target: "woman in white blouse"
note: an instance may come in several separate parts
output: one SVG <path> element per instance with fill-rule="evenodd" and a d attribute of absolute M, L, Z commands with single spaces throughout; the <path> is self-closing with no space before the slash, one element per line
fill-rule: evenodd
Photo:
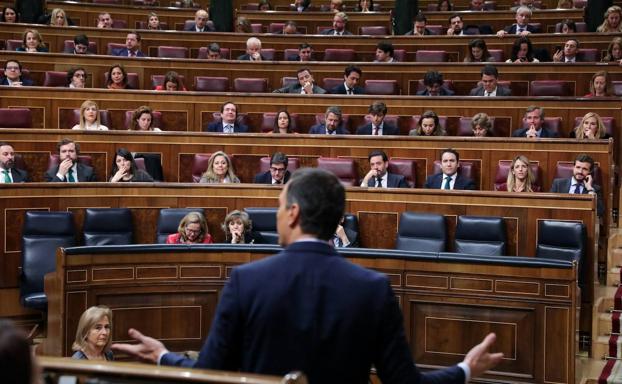
<path fill-rule="evenodd" d="M 100 115 L 98 107 L 95 102 L 90 100 L 85 100 L 81 106 L 80 111 L 80 119 L 79 124 L 77 124 L 71 129 L 82 130 L 95 130 L 106 131 L 109 129 L 104 125 L 100 124 Z"/>

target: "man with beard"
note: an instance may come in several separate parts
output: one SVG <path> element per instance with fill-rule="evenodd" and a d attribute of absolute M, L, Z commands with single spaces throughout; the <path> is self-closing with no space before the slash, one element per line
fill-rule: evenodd
<path fill-rule="evenodd" d="M 0 183 L 14 183 L 29 182 L 30 180 L 27 171 L 16 168 L 14 162 L 15 154 L 12 145 L 5 142 L 0 142 Z"/>
<path fill-rule="evenodd" d="M 79 144 L 70 139 L 64 138 L 57 145 L 59 157 L 59 165 L 51 167 L 44 175 L 45 181 L 50 182 L 67 182 L 71 183 L 82 182 L 92 182 L 97 181 L 93 168 L 78 162 L 78 156 L 80 152 Z"/>
<path fill-rule="evenodd" d="M 594 161 L 588 154 L 579 154 L 575 159 L 574 163 L 573 174 L 572 178 L 558 178 L 553 181 L 550 192 L 555 193 L 586 194 L 591 194 L 596 195 L 597 201 L 597 212 L 598 216 L 602 216 L 604 212 L 604 204 L 602 198 L 602 192 L 600 187 L 594 183 L 593 170 L 594 172 Z"/>

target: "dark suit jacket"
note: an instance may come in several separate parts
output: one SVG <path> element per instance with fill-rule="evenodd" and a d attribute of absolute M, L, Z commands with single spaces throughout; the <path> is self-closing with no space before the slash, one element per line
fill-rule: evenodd
<path fill-rule="evenodd" d="M 345 86 L 342 82 L 341 84 L 330 89 L 329 93 L 332 94 L 347 94 L 346 91 Z M 358 86 L 355 86 L 353 90 L 354 95 L 355 94 L 365 94 L 365 93 L 364 89 Z"/>
<path fill-rule="evenodd" d="M 31 181 L 27 172 L 27 171 L 16 168 L 12 168 L 9 170 L 14 183 L 30 182 Z M 0 177 L 4 177 L 2 173 L 0 173 Z"/>
<path fill-rule="evenodd" d="M 424 35 L 434 35 L 431 30 L 430 30 L 426 28 L 424 30 Z M 404 34 L 405 35 L 414 35 L 414 31 L 412 30 L 409 31 Z"/>
<path fill-rule="evenodd" d="M 90 167 L 81 163 L 77 163 L 77 178 L 79 182 L 93 182 L 97 181 L 95 173 L 92 167 Z M 44 176 L 45 182 L 66 182 L 66 180 L 60 180 L 56 175 L 58 172 L 59 166 L 55 166 L 47 171 Z"/>
<path fill-rule="evenodd" d="M 335 31 L 334 29 L 327 29 L 329 30 L 325 30 L 320 33 L 322 35 L 334 35 Z M 344 30 L 342 35 L 352 35 L 352 33 L 346 30 Z"/>
<path fill-rule="evenodd" d="M 285 87 L 274 90 L 273 93 L 280 93 L 297 94 L 301 94 L 302 89 L 302 85 L 301 84 L 297 82 Z M 313 88 L 313 94 L 327 94 L 326 90 L 314 84 L 312 90 Z"/>
<path fill-rule="evenodd" d="M 20 77 L 20 81 L 22 82 L 22 86 L 33 86 L 34 84 L 34 82 L 30 79 L 22 77 Z M 2 78 L 0 81 L 0 85 L 9 85 L 8 80 L 6 77 L 2 77 Z"/>
<path fill-rule="evenodd" d="M 511 91 L 509 88 L 500 86 L 498 84 L 497 89 L 497 95 L 495 96 L 511 96 Z M 470 92 L 470 96 L 484 96 L 484 88 L 483 86 L 479 86 L 475 88 L 473 88 Z"/>
<path fill-rule="evenodd" d="M 234 268 L 222 292 L 208 338 L 202 349 L 196 362 L 172 353 L 164 354 L 162 364 L 280 375 L 295 370 L 303 371 L 312 383 L 340 383 L 359 384 L 368 383 L 370 366 L 374 364 L 382 383 L 436 383 L 463 384 L 465 379 L 462 369 L 456 366 L 439 371 L 421 374 L 413 363 L 410 349 L 405 336 L 401 312 L 394 293 L 385 275 L 353 264 L 341 256 L 327 242 L 295 242 L 277 255 Z"/>
<path fill-rule="evenodd" d="M 218 121 L 208 124 L 207 129 L 204 128 L 203 130 L 209 132 L 217 132 L 222 133 L 223 131 L 223 125 L 222 120 L 218 120 Z M 242 125 L 235 121 L 234 126 L 234 133 L 244 133 L 248 132 L 249 129 L 246 125 Z"/>
<path fill-rule="evenodd" d="M 309 131 L 309 134 L 326 134 L 326 131 L 325 124 L 319 124 L 312 126 Z M 349 130 L 348 132 L 341 124 L 337 127 L 336 132 L 336 134 L 350 134 Z"/>
<path fill-rule="evenodd" d="M 553 181 L 550 192 L 555 193 L 569 193 L 571 186 L 572 178 L 558 178 Z M 597 196 L 597 216 L 603 216 L 604 212 L 604 204 L 602 196 L 602 191 L 599 185 L 592 184 Z M 584 186 L 582 194 L 587 194 L 589 193 Z"/>
<path fill-rule="evenodd" d="M 396 174 L 388 173 L 387 187 L 390 188 L 409 188 L 409 186 L 404 176 Z M 376 182 L 376 178 L 371 178 L 368 182 L 368 187 L 374 187 Z"/>
<path fill-rule="evenodd" d="M 300 56 L 297 53 L 296 55 L 290 56 L 289 56 L 285 59 L 288 61 L 300 62 L 301 60 Z M 309 61 L 316 61 L 316 59 L 312 55 Z"/>
<path fill-rule="evenodd" d="M 509 34 L 516 34 L 517 28 L 517 24 L 512 24 L 511 26 L 507 26 L 504 30 Z M 536 33 L 540 31 L 535 27 L 531 25 L 528 24 L 526 28 L 528 32 L 532 33 Z"/>
<path fill-rule="evenodd" d="M 549 130 L 542 126 L 541 131 L 540 138 L 555 138 L 559 137 L 559 134 L 554 132 L 549 131 Z M 512 132 L 512 137 L 526 137 L 526 134 L 529 129 L 530 128 L 521 128 L 516 130 Z"/>
<path fill-rule="evenodd" d="M 247 61 L 251 61 L 251 58 L 249 54 L 243 54 L 238 57 L 237 60 Z M 260 54 L 262 62 L 263 61 L 269 60 L 268 59 L 264 57 L 264 56 Z"/>
<path fill-rule="evenodd" d="M 254 183 L 261 184 L 272 184 L 272 177 L 270 171 L 267 171 L 263 173 L 259 173 L 255 176 Z M 286 183 L 288 182 L 291 175 L 289 171 L 287 170 L 286 169 L 283 181 Z"/>
<path fill-rule="evenodd" d="M 454 190 L 476 190 L 476 187 L 474 183 L 471 179 L 463 177 L 458 174 L 454 184 Z M 443 181 L 444 175 L 443 173 L 438 173 L 427 177 L 424 188 L 435 189 L 440 189 Z"/>
<path fill-rule="evenodd" d="M 386 122 L 383 123 L 383 128 L 382 135 L 399 135 L 400 133 L 398 128 L 393 125 L 389 124 Z M 372 135 L 372 125 L 370 122 L 369 124 L 359 127 L 356 132 L 357 135 Z"/>
<path fill-rule="evenodd" d="M 212 21 L 208 21 L 203 31 L 204 32 L 211 32 L 215 31 L 215 27 Z M 189 31 L 196 32 L 196 24 L 197 23 L 193 22 L 187 26 L 184 30 L 185 31 Z"/>
<path fill-rule="evenodd" d="M 441 87 L 440 89 L 439 96 L 453 96 L 454 94 L 454 92 L 450 90 L 445 87 Z M 419 91 L 416 94 L 416 95 L 421 96 L 430 96 L 430 95 L 427 89 L 423 89 L 425 90 Z"/>
<path fill-rule="evenodd" d="M 113 50 L 112 54 L 115 56 L 125 57 L 129 57 L 128 55 L 129 53 L 127 48 L 118 48 L 120 49 Z M 140 50 L 136 52 L 136 57 L 145 57 L 144 53 Z"/>

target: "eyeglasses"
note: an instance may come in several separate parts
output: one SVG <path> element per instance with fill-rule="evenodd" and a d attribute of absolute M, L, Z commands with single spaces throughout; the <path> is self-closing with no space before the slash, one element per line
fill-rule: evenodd
<path fill-rule="evenodd" d="M 201 232 L 200 228 L 199 230 L 189 229 L 191 228 L 186 227 L 185 230 L 188 233 L 196 234 L 200 234 Z"/>
<path fill-rule="evenodd" d="M 15 71 L 21 69 L 18 67 L 20 66 L 8 66 L 5 68 L 6 70 Z"/>
<path fill-rule="evenodd" d="M 280 173 L 285 172 L 286 168 L 281 168 L 271 167 L 269 168 L 271 172 L 273 172 Z"/>
<path fill-rule="evenodd" d="M 87 76 L 86 74 L 82 73 L 74 73 L 73 77 L 74 76 L 75 77 L 79 77 L 86 78 Z"/>

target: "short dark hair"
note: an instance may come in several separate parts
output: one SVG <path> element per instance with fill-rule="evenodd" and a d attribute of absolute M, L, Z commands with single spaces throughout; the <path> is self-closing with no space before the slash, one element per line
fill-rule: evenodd
<path fill-rule="evenodd" d="M 439 84 L 441 85 L 444 83 L 443 76 L 440 72 L 436 71 L 428 71 L 424 76 L 424 85 L 429 86 L 431 86 L 435 84 Z"/>
<path fill-rule="evenodd" d="M 310 75 L 311 74 L 312 74 L 311 70 L 307 67 L 303 67 L 303 68 L 298 69 L 296 73 L 297 75 L 305 71 L 308 71 Z"/>
<path fill-rule="evenodd" d="M 426 16 L 422 13 L 418 13 L 414 19 L 414 22 L 420 22 L 422 21 L 427 23 L 427 20 Z"/>
<path fill-rule="evenodd" d="M 239 112 L 239 109 L 237 105 L 232 101 L 225 101 L 221 106 L 220 110 L 221 114 L 224 112 L 224 107 L 228 104 L 233 104 L 235 106 L 236 110 L 236 118 Z"/>
<path fill-rule="evenodd" d="M 62 138 L 57 144 L 57 153 L 60 153 L 60 147 L 69 144 L 74 143 L 76 151 L 76 155 L 80 153 L 80 148 L 79 143 L 76 142 L 71 139 L 67 138 Z"/>
<path fill-rule="evenodd" d="M 137 171 L 137 166 L 131 152 L 125 148 L 121 147 L 116 150 L 114 157 L 113 156 L 111 168 L 111 178 L 119 171 L 118 167 L 116 163 L 116 157 L 119 156 L 126 160 L 130 161 L 130 171 L 132 175 L 136 175 Z"/>
<path fill-rule="evenodd" d="M 394 54 L 394 48 L 391 42 L 387 42 L 383 41 L 377 44 L 376 48 L 379 49 L 384 52 L 389 54 L 392 58 Z"/>
<path fill-rule="evenodd" d="M 497 68 L 493 65 L 488 64 L 483 67 L 480 72 L 481 75 L 493 76 L 496 78 L 498 78 L 498 72 Z"/>
<path fill-rule="evenodd" d="M 581 47 L 580 46 L 580 44 L 578 40 L 579 39 L 574 38 L 570 38 L 566 40 L 566 42 L 570 41 L 574 41 L 576 44 L 577 48 Z"/>
<path fill-rule="evenodd" d="M 220 53 L 221 51 L 221 49 L 218 43 L 212 42 L 214 43 L 210 43 L 207 48 L 208 50 L 208 51 Z"/>
<path fill-rule="evenodd" d="M 308 44 L 310 43 L 304 42 L 300 44 L 298 48 L 300 50 L 307 48 L 309 48 L 313 49 L 312 45 Z"/>
<path fill-rule="evenodd" d="M 26 335 L 21 331 L 9 320 L 2 319 L 0 322 L 0 366 L 4 379 L 11 383 L 20 384 L 25 384 L 33 382 L 33 361 L 31 349 Z"/>
<path fill-rule="evenodd" d="M 76 45 L 80 44 L 88 46 L 89 44 L 89 40 L 87 35 L 83 34 L 79 34 L 74 37 L 74 45 Z"/>
<path fill-rule="evenodd" d="M 292 26 L 297 29 L 298 28 L 297 23 L 293 20 L 289 20 L 285 22 L 283 26 L 283 29 L 288 26 Z"/>
<path fill-rule="evenodd" d="M 375 115 L 381 114 L 386 115 L 387 111 L 387 107 L 385 103 L 381 101 L 375 101 L 369 106 L 368 113 Z"/>
<path fill-rule="evenodd" d="M 341 109 L 337 106 L 330 106 L 326 109 L 325 116 L 326 116 L 330 113 L 332 113 L 336 115 L 339 119 L 341 122 L 342 118 L 342 113 Z"/>
<path fill-rule="evenodd" d="M 270 160 L 270 165 L 275 164 L 283 164 L 287 169 L 288 163 L 288 156 L 285 154 L 281 152 L 275 152 L 272 156 Z"/>
<path fill-rule="evenodd" d="M 335 175 L 325 170 L 317 168 L 301 168 L 294 172 L 289 182 L 286 186 L 286 207 L 288 208 L 295 204 L 299 205 L 300 221 L 300 227 L 304 233 L 316 236 L 321 240 L 328 240 L 332 238 L 344 213 L 345 205 L 345 189 Z"/>
<path fill-rule="evenodd" d="M 72 67 L 74 68 L 70 68 L 67 73 L 67 84 L 70 84 L 75 73 L 75 72 L 79 71 L 83 71 L 85 75 L 85 81 L 87 77 L 87 71 L 82 67 Z"/>
<path fill-rule="evenodd" d="M 441 151 L 440 157 L 442 160 L 442 156 L 446 153 L 450 153 L 455 155 L 456 159 L 456 161 L 459 161 L 460 157 L 459 156 L 458 150 L 457 152 L 455 149 L 450 148 L 446 148 Z"/>
<path fill-rule="evenodd" d="M 359 76 L 362 76 L 362 71 L 359 67 L 352 65 L 350 65 L 346 67 L 344 71 L 344 75 L 347 77 L 348 76 L 353 72 L 355 72 L 359 74 Z"/>
<path fill-rule="evenodd" d="M 463 20 L 462 16 L 460 14 L 456 13 L 452 14 L 448 19 L 449 22 L 451 22 L 451 20 L 457 17 L 459 17 L 461 21 Z"/>
<path fill-rule="evenodd" d="M 22 65 L 18 60 L 12 59 L 10 59 L 6 61 L 4 65 L 4 69 L 6 70 L 8 63 L 12 62 L 17 63 L 18 66 L 20 71 L 22 70 Z"/>
<path fill-rule="evenodd" d="M 380 150 L 373 150 L 368 156 L 368 161 L 371 161 L 371 158 L 378 156 L 381 156 L 384 163 L 388 161 L 388 157 L 386 153 L 384 151 Z"/>
<path fill-rule="evenodd" d="M 578 155 L 577 155 L 574 161 L 575 163 L 578 162 L 585 162 L 591 164 L 590 171 L 592 171 L 594 170 L 594 165 L 595 165 L 594 161 L 592 157 L 586 154 L 580 154 Z"/>
<path fill-rule="evenodd" d="M 139 43 L 141 41 L 141 37 L 140 32 L 139 34 L 136 30 L 132 30 L 128 32 L 128 34 L 132 34 L 136 35 L 136 38 Z"/>

